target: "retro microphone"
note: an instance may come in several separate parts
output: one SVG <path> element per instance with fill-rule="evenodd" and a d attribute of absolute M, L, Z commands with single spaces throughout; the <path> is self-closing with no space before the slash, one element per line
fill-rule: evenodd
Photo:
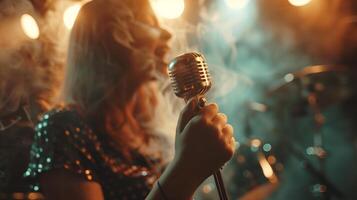
<path fill-rule="evenodd" d="M 204 95 L 210 88 L 212 84 L 211 79 L 205 59 L 201 54 L 194 52 L 190 52 L 182 55 L 175 58 L 169 63 L 168 67 L 168 71 L 172 86 L 175 93 L 178 97 L 183 98 L 186 102 L 192 98 L 198 98 L 199 102 L 199 106 L 203 107 L 206 101 Z M 220 170 L 219 170 L 213 174 L 218 193 L 221 200 L 228 200 L 227 196 Z"/>

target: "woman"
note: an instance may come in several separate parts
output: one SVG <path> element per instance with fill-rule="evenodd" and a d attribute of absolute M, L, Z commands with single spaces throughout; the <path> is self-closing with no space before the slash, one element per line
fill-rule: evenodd
<path fill-rule="evenodd" d="M 232 156 L 234 148 L 233 132 L 224 114 L 220 114 L 216 105 L 212 104 L 205 107 L 197 114 L 194 108 L 197 102 L 191 101 L 182 111 L 177 128 L 174 158 L 160 177 L 160 157 L 150 151 L 151 141 L 156 139 L 142 126 L 153 118 L 157 104 L 157 87 L 155 71 L 164 71 L 163 57 L 168 49 L 166 43 L 170 36 L 166 31 L 160 28 L 148 2 L 143 0 L 107 1 L 94 0 L 83 6 L 73 27 L 69 47 L 68 66 L 64 87 L 65 107 L 53 111 L 44 115 L 37 127 L 37 132 L 31 153 L 31 162 L 25 176 L 34 178 L 33 190 L 41 190 L 47 199 L 145 199 L 189 199 L 201 182 L 219 168 Z"/>

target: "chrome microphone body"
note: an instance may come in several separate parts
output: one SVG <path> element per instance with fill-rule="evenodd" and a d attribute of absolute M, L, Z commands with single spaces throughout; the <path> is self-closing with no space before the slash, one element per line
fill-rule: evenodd
<path fill-rule="evenodd" d="M 199 102 L 199 106 L 203 106 L 206 101 L 204 97 L 205 93 L 211 88 L 212 84 L 210 73 L 209 73 L 207 64 L 203 55 L 195 52 L 191 52 L 179 56 L 175 58 L 169 63 L 168 68 L 168 72 L 174 92 L 178 97 L 183 98 L 186 102 L 192 98 L 198 98 Z M 218 193 L 221 200 L 226 200 L 228 199 L 221 174 L 220 170 L 219 170 L 213 174 Z"/>
<path fill-rule="evenodd" d="M 203 96 L 211 87 L 211 79 L 205 59 L 201 54 L 197 53 L 187 53 L 173 59 L 168 66 L 169 78 L 170 76 L 172 86 L 176 95 L 179 97 L 184 98 L 186 102 L 191 98 L 197 96 Z"/>

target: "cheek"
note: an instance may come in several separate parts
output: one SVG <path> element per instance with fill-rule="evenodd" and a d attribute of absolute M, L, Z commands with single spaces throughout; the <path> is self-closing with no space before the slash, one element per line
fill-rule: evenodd
<path fill-rule="evenodd" d="M 159 102 L 159 92 L 160 92 L 158 88 L 157 82 L 152 82 L 150 86 L 151 100 L 151 105 L 152 103 L 153 107 L 157 107 L 157 106 Z"/>
<path fill-rule="evenodd" d="M 158 99 L 156 94 L 155 91 L 153 91 L 149 89 L 143 95 L 145 96 L 142 96 L 143 101 L 142 102 L 142 110 L 146 112 L 145 114 L 150 116 L 154 115 L 156 109 L 158 104 Z"/>
<path fill-rule="evenodd" d="M 150 103 L 154 109 L 155 108 L 156 108 L 158 104 L 158 99 L 156 91 L 153 91 L 150 95 Z"/>
<path fill-rule="evenodd" d="M 150 84 L 146 85 L 141 88 L 140 89 L 137 94 L 136 111 L 137 114 L 143 116 L 141 117 L 149 118 L 153 116 L 158 105 L 158 92 L 157 87 L 156 87 L 149 83 Z"/>

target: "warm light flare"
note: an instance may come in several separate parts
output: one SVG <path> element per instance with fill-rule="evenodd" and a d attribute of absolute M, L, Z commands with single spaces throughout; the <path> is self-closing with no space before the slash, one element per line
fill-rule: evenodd
<path fill-rule="evenodd" d="M 295 78 L 293 74 L 289 73 L 284 76 L 284 80 L 287 82 L 290 82 L 294 80 Z"/>
<path fill-rule="evenodd" d="M 270 165 L 266 159 L 263 159 L 259 160 L 259 162 L 263 171 L 264 176 L 268 178 L 273 176 L 273 174 L 274 174 L 272 169 Z"/>
<path fill-rule="evenodd" d="M 81 6 L 80 2 L 71 6 L 66 9 L 63 15 L 63 20 L 65 25 L 68 30 L 72 29 L 73 26 L 77 16 L 80 10 Z"/>
<path fill-rule="evenodd" d="M 28 37 L 32 39 L 37 39 L 39 37 L 40 33 L 38 25 L 36 21 L 31 15 L 27 14 L 23 14 L 21 17 L 21 25 L 22 29 L 26 35 Z"/>
<path fill-rule="evenodd" d="M 264 176 L 268 179 L 269 179 L 270 182 L 275 183 L 277 182 L 277 178 L 274 173 L 272 168 L 268 161 L 263 154 L 259 153 L 261 154 L 258 154 L 259 163 L 262 169 Z"/>
<path fill-rule="evenodd" d="M 311 2 L 311 0 L 289 0 L 290 4 L 294 5 L 295 6 L 304 6 Z"/>
<path fill-rule="evenodd" d="M 185 7 L 184 0 L 151 0 L 151 5 L 155 13 L 159 16 L 164 18 L 171 19 L 177 18 L 181 16 L 183 12 Z"/>
<path fill-rule="evenodd" d="M 248 4 L 249 0 L 225 0 L 226 3 L 229 8 L 234 9 L 241 9 L 243 8 Z"/>
<path fill-rule="evenodd" d="M 252 110 L 260 112 L 264 112 L 267 111 L 267 106 L 264 104 L 256 102 L 251 102 L 249 105 L 249 106 Z"/>
<path fill-rule="evenodd" d="M 208 194 L 206 193 L 210 193 L 213 189 L 214 188 L 210 185 L 212 184 L 207 184 L 205 185 L 204 185 L 202 189 L 203 193 Z"/>
<path fill-rule="evenodd" d="M 256 148 L 260 147 L 261 145 L 261 141 L 258 139 L 254 139 L 252 140 L 251 141 L 251 146 L 255 147 Z"/>

